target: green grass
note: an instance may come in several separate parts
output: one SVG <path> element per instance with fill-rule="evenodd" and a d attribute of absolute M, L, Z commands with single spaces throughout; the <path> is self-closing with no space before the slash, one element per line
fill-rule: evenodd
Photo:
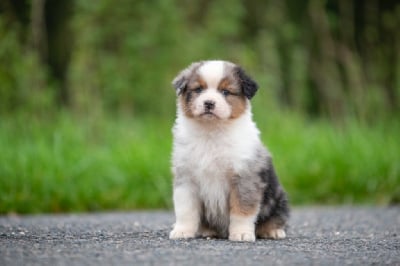
<path fill-rule="evenodd" d="M 363 126 L 354 121 L 346 123 L 340 127 L 335 127 L 325 121 L 308 122 L 298 118 L 294 119 L 290 115 L 278 120 L 269 121 L 270 126 L 264 125 L 264 139 L 273 154 L 278 173 L 294 204 L 377 204 L 386 205 L 400 202 L 400 128 L 398 123 L 389 125 Z"/>
<path fill-rule="evenodd" d="M 171 128 L 174 119 L 111 117 L 101 116 L 88 118 L 76 117 L 70 114 L 56 114 L 49 120 L 23 116 L 2 117 L 0 124 L 0 213 L 21 213 L 94 211 L 116 209 L 171 208 L 171 183 L 172 177 L 170 172 Z M 261 113 L 256 118 L 264 140 L 274 157 L 274 161 L 281 180 L 290 197 L 292 204 L 381 204 L 398 203 L 400 199 L 400 129 L 399 122 L 367 127 L 353 122 L 341 127 L 334 127 L 327 122 L 321 121 L 310 122 L 290 113 L 279 112 L 264 118 Z"/>
<path fill-rule="evenodd" d="M 70 116 L 59 115 L 52 122 L 25 120 L 2 120 L 0 132 L 0 162 L 0 213 L 15 212 L 22 213 L 80 211 L 93 211 L 107 209 L 160 208 L 170 207 L 171 176 L 169 169 L 169 154 L 171 146 L 170 121 L 141 120 L 140 122 L 132 119 L 116 120 L 112 118 L 97 121 L 91 120 L 76 119 Z"/>

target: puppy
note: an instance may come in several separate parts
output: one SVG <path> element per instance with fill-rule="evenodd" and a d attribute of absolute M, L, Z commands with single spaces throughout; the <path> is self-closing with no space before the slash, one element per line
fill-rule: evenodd
<path fill-rule="evenodd" d="M 286 237 L 285 228 L 289 213 L 288 202 L 284 191 L 279 183 L 272 164 L 271 156 L 260 140 L 259 131 L 252 119 L 250 100 L 256 93 L 258 86 L 238 65 L 225 61 L 200 61 L 192 64 L 181 72 L 173 81 L 178 97 L 177 102 L 177 116 L 173 130 L 174 141 L 172 158 L 174 179 L 173 190 L 173 198 L 176 222 L 170 234 L 170 239 L 183 239 L 197 237 L 213 237 L 228 238 L 233 241 L 255 241 L 256 237 L 263 238 L 281 239 Z"/>

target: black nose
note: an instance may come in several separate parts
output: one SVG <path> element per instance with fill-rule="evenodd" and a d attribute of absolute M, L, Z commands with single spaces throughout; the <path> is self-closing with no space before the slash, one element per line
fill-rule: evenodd
<path fill-rule="evenodd" d="M 204 102 L 204 104 L 205 110 L 209 111 L 214 109 L 215 105 L 215 102 L 213 101 L 208 100 Z"/>

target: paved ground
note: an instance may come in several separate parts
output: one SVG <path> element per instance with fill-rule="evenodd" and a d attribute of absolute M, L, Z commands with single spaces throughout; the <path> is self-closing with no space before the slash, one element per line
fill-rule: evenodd
<path fill-rule="evenodd" d="M 259 240 L 254 243 L 233 243 L 226 240 L 216 240 L 198 239 L 186 241 L 172 241 L 168 239 L 168 233 L 173 222 L 172 212 L 145 212 L 55 216 L 0 217 L 0 265 L 192 265 L 310 265 L 400 265 L 400 208 L 386 208 L 314 207 L 312 208 L 298 208 L 293 211 L 287 239 L 278 241 L 268 240 Z"/>

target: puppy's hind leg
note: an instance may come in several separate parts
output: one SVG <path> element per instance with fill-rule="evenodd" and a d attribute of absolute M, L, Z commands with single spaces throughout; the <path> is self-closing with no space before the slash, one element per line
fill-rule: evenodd
<path fill-rule="evenodd" d="M 198 198 L 194 192 L 194 188 L 187 184 L 183 185 L 183 184 L 174 188 L 174 193 L 173 197 L 175 213 L 176 217 L 176 222 L 173 229 L 170 233 L 170 239 L 179 239 L 194 238 L 199 227 L 200 219 L 200 206 Z"/>
<path fill-rule="evenodd" d="M 280 221 L 273 219 L 271 219 L 257 225 L 256 229 L 256 233 L 257 237 L 261 238 L 278 239 L 283 239 L 286 237 L 286 233 L 284 227 Z"/>
<path fill-rule="evenodd" d="M 287 200 L 286 195 L 282 189 L 278 188 L 275 195 L 276 196 L 274 200 L 268 199 L 267 195 L 265 196 L 263 205 L 261 207 L 256 227 L 256 235 L 260 238 L 281 239 L 285 238 L 286 234 L 285 230 L 287 226 L 287 222 L 289 215 L 289 209 Z"/>
<path fill-rule="evenodd" d="M 274 169 L 271 158 L 268 163 L 268 167 L 262 171 L 260 174 L 262 178 L 267 185 L 264 192 L 263 202 L 260 211 L 256 227 L 256 235 L 260 238 L 282 239 L 286 237 L 286 233 L 285 231 L 290 211 L 286 194 L 278 182 L 278 178 Z"/>

